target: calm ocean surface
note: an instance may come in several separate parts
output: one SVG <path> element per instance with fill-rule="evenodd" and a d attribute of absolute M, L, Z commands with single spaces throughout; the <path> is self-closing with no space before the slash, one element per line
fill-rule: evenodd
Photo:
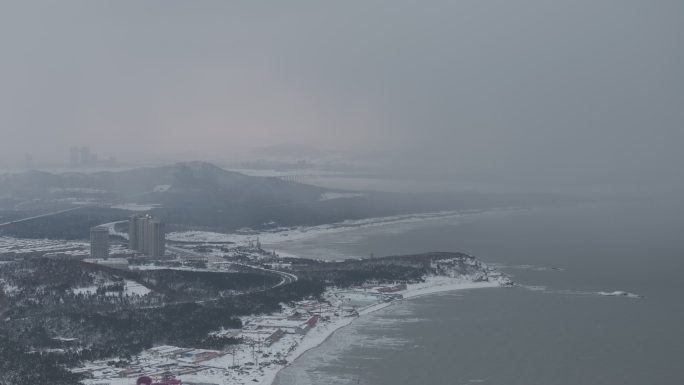
<path fill-rule="evenodd" d="M 507 384 L 511 385 L 558 384 L 684 384 L 684 368 L 684 211 L 681 204 L 677 206 L 658 200 L 640 200 L 627 203 L 606 202 L 563 207 L 486 213 L 425 222 L 356 229 L 273 246 L 280 250 L 308 257 L 336 259 L 348 256 L 397 255 L 428 251 L 465 251 L 498 266 L 522 286 L 515 288 L 484 289 L 434 295 L 403 302 L 358 320 L 350 326 L 335 333 L 328 342 L 308 352 L 278 375 L 277 385 L 310 384 L 373 384 L 377 385 L 454 384 Z M 642 299 L 601 296 L 597 292 L 627 291 L 641 295 Z"/>

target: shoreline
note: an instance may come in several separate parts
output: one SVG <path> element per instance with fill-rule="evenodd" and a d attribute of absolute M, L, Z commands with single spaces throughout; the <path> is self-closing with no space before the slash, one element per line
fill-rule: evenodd
<path fill-rule="evenodd" d="M 339 330 L 349 326 L 360 317 L 383 310 L 407 299 L 413 299 L 436 294 L 464 290 L 507 287 L 504 283 L 496 281 L 474 282 L 465 280 L 459 281 L 452 279 L 448 279 L 452 282 L 447 283 L 446 277 L 429 277 L 425 283 L 413 284 L 406 290 L 398 293 L 404 295 L 403 299 L 396 301 L 375 303 L 366 306 L 358 310 L 358 316 L 352 317 L 344 318 L 330 325 L 326 333 L 322 333 L 318 336 L 312 336 L 306 335 L 291 354 L 287 356 L 288 364 L 276 369 L 269 373 L 265 373 L 258 385 L 274 385 L 278 374 L 284 369 L 292 365 L 306 353 L 320 346 L 326 342 Z M 431 285 L 427 282 L 431 280 L 434 281 L 443 281 Z M 321 330 L 312 330 L 311 333 Z"/>
<path fill-rule="evenodd" d="M 177 231 L 167 234 L 167 240 L 196 243 L 231 242 L 237 245 L 247 244 L 259 237 L 262 244 L 270 246 L 277 246 L 283 243 L 306 240 L 324 235 L 329 235 L 360 228 L 373 228 L 391 225 L 419 223 L 427 221 L 457 218 L 470 215 L 480 215 L 485 213 L 502 212 L 519 209 L 519 207 L 494 207 L 481 209 L 441 210 L 373 217 L 343 221 L 311 226 L 300 226 L 286 227 L 246 233 L 232 232 L 224 232 L 192 230 Z"/>
<path fill-rule="evenodd" d="M 435 294 L 465 290 L 507 287 L 512 283 L 505 275 L 491 275 L 487 281 L 475 281 L 476 277 L 464 276 L 453 278 L 446 276 L 430 276 L 420 283 L 408 284 L 405 290 L 397 291 L 392 294 L 402 294 L 402 298 L 384 301 L 372 290 L 366 291 L 330 288 L 323 294 L 327 301 L 337 303 L 338 314 L 333 314 L 327 309 L 328 319 L 323 319 L 302 335 L 286 334 L 281 341 L 275 343 L 270 351 L 269 357 L 278 356 L 286 362 L 260 367 L 250 360 L 249 349 L 236 350 L 232 352 L 195 349 L 200 354 L 215 354 L 215 358 L 194 364 L 198 371 L 182 374 L 178 377 L 183 383 L 222 384 L 227 383 L 244 385 L 249 384 L 274 385 L 280 371 L 290 366 L 307 352 L 324 344 L 339 330 L 350 325 L 359 318 L 384 309 L 403 301 Z M 130 385 L 135 383 L 136 376 L 121 376 L 114 373 L 107 373 L 109 365 L 103 360 L 90 362 L 89 366 L 96 368 L 101 374 L 81 382 L 86 385 L 106 384 L 111 385 Z M 151 351 L 155 349 L 169 350 L 184 349 L 173 346 L 159 346 L 139 354 L 136 359 L 144 366 L 151 368 L 161 363 L 167 365 L 174 362 L 179 368 L 193 363 L 182 359 L 168 360 Z M 286 315 L 288 308 L 279 314 L 255 317 L 271 318 Z M 369 303 L 356 306 L 346 304 L 359 300 Z M 231 367 L 231 360 L 234 366 L 237 358 L 239 367 Z M 351 307 L 354 311 L 348 312 Z"/>

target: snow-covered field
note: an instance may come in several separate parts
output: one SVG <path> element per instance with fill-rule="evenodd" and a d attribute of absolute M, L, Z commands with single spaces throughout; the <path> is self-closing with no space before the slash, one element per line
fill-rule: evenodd
<path fill-rule="evenodd" d="M 81 255 L 85 250 L 89 250 L 89 243 L 83 242 L 61 240 L 39 239 L 29 239 L 0 236 L 0 254 L 13 252 L 18 253 L 41 252 L 62 252 L 69 254 Z"/>
<path fill-rule="evenodd" d="M 107 292 L 103 295 L 112 296 L 119 296 L 120 294 L 123 296 L 142 296 L 146 295 L 152 291 L 141 284 L 134 281 L 128 280 L 124 280 L 124 288 L 122 292 L 113 291 Z M 72 289 L 73 294 L 96 295 L 98 287 L 103 287 L 109 284 L 113 284 L 115 282 L 104 282 L 99 285 L 94 285 Z"/>
<path fill-rule="evenodd" d="M 318 200 L 323 201 L 336 199 L 351 198 L 364 196 L 367 194 L 361 193 L 356 193 L 346 192 L 342 193 L 338 192 L 326 192 L 322 194 L 321 193 L 321 198 Z"/>
<path fill-rule="evenodd" d="M 126 280 L 125 283 L 123 295 L 125 296 L 130 295 L 136 296 L 134 295 L 142 296 L 146 295 L 151 292 L 151 290 L 139 283 L 130 280 Z"/>
<path fill-rule="evenodd" d="M 20 253 L 45 253 L 45 255 L 65 255 L 84 258 L 90 256 L 90 242 L 44 239 L 37 239 L 17 238 L 4 236 L 0 236 L 0 254 Z M 110 247 L 110 254 L 125 254 L 129 252 L 123 245 L 113 244 Z"/>
<path fill-rule="evenodd" d="M 126 210 L 131 211 L 149 211 L 153 209 L 161 207 L 161 205 L 159 204 L 148 204 L 144 205 L 132 203 L 124 203 L 122 204 L 112 205 L 111 208 Z"/>
<path fill-rule="evenodd" d="M 167 234 L 166 240 L 201 243 L 232 242 L 238 245 L 246 245 L 258 238 L 262 243 L 271 245 L 289 241 L 293 241 L 314 238 L 326 234 L 332 234 L 352 229 L 384 226 L 403 223 L 416 223 L 431 220 L 458 217 L 468 213 L 454 211 L 440 211 L 436 212 L 379 217 L 356 220 L 348 220 L 335 223 L 316 226 L 288 228 L 279 228 L 271 231 L 255 232 L 247 234 L 233 233 L 232 234 L 201 231 L 194 231 L 174 232 Z"/>

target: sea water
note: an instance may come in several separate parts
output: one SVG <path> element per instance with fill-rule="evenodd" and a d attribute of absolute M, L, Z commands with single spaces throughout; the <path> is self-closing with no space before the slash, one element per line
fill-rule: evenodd
<path fill-rule="evenodd" d="M 481 289 L 440 294 L 404 301 L 379 312 L 362 317 L 347 327 L 336 332 L 326 343 L 308 352 L 278 374 L 277 385 L 310 384 L 374 384 L 379 385 L 452 384 L 565 385 L 588 384 L 683 384 L 684 380 L 684 213 L 681 204 L 657 200 L 637 199 L 599 202 L 548 208 L 493 211 L 422 222 L 354 229 L 272 246 L 291 254 L 328 259 L 407 254 L 428 251 L 464 251 L 494 265 L 512 276 L 519 286 L 512 288 Z M 626 291 L 643 297 L 603 296 L 600 292 Z"/>

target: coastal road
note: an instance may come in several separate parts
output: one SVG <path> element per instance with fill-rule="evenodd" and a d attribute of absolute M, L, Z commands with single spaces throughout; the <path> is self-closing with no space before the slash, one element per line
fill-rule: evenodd
<path fill-rule="evenodd" d="M 193 257 L 206 258 L 210 262 L 221 264 L 226 264 L 240 266 L 252 269 L 259 270 L 280 276 L 281 280 L 279 283 L 265 290 L 269 290 L 284 285 L 298 281 L 298 277 L 294 274 L 272 269 L 236 262 L 226 261 L 224 258 L 215 256 L 208 256 L 195 251 L 176 246 L 168 246 L 167 244 L 166 248 L 180 255 L 189 255 Z"/>
<path fill-rule="evenodd" d="M 299 279 L 295 274 L 287 273 L 282 271 L 276 270 L 245 264 L 233 262 L 234 263 L 228 262 L 229 263 L 236 265 L 244 266 L 250 268 L 260 270 L 271 273 L 279 275 L 281 277 L 281 281 L 277 284 L 270 288 L 275 288 L 283 285 L 295 282 Z"/>

